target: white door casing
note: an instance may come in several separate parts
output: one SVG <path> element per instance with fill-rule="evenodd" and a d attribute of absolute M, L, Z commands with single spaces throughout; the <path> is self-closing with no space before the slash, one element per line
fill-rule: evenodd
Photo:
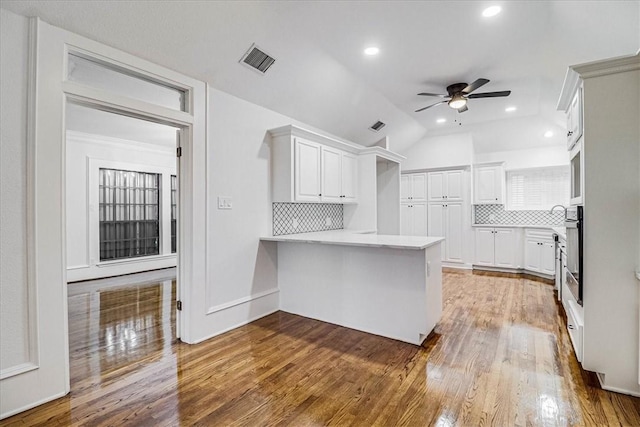
<path fill-rule="evenodd" d="M 179 297 L 183 303 L 179 333 L 183 341 L 192 342 L 207 333 L 200 330 L 206 315 L 205 298 L 206 268 L 206 186 L 193 184 L 207 182 L 205 133 L 206 109 L 206 84 L 77 35 L 32 18 L 30 33 L 30 74 L 28 155 L 30 190 L 28 233 L 31 237 L 29 244 L 29 281 L 30 297 L 35 298 L 35 316 L 30 317 L 29 329 L 33 331 L 33 357 L 29 368 L 0 379 L 0 419 L 65 395 L 70 390 L 69 369 L 66 274 L 65 166 L 65 105 L 70 101 L 181 127 L 182 156 L 179 167 L 178 264 Z M 187 96 L 187 112 L 178 111 L 66 80 L 67 55 L 70 51 L 84 55 L 146 79 L 183 90 Z"/>

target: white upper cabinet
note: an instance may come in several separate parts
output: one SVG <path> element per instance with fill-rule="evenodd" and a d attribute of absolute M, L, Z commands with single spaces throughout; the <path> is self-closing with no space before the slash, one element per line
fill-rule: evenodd
<path fill-rule="evenodd" d="M 401 177 L 401 202 L 422 202 L 426 200 L 426 195 L 427 191 L 426 184 L 426 173 L 413 173 L 409 174 L 403 174 Z"/>
<path fill-rule="evenodd" d="M 321 147 L 322 157 L 321 166 L 322 185 L 320 190 L 321 199 L 326 202 L 331 202 L 340 203 L 342 200 L 342 152 L 339 150 L 327 147 Z M 297 140 L 295 144 L 301 144 Z M 296 166 L 302 167 L 302 163 Z"/>
<path fill-rule="evenodd" d="M 349 153 L 343 152 L 341 157 L 342 175 L 342 189 L 343 203 L 350 202 L 356 202 L 357 198 L 357 166 L 358 160 L 357 156 Z"/>
<path fill-rule="evenodd" d="M 455 201 L 462 200 L 463 196 L 463 170 L 451 170 L 449 171 L 437 171 L 428 173 L 428 201 Z"/>
<path fill-rule="evenodd" d="M 312 202 L 335 203 L 357 203 L 359 147 L 338 141 L 291 126 L 270 130 L 272 136 L 271 151 L 272 202 Z M 299 136 L 293 132 L 305 135 Z"/>
<path fill-rule="evenodd" d="M 478 165 L 474 167 L 474 204 L 504 204 L 505 200 L 505 178 L 504 169 L 502 164 L 487 164 L 485 165 Z"/>
<path fill-rule="evenodd" d="M 297 139 L 295 143 L 295 201 L 321 201 L 321 154 L 322 150 L 320 145 L 309 141 Z"/>
<path fill-rule="evenodd" d="M 575 144 L 580 138 L 582 136 L 583 130 L 582 88 L 579 87 L 575 94 L 567 111 L 567 140 L 568 150 L 571 150 Z"/>

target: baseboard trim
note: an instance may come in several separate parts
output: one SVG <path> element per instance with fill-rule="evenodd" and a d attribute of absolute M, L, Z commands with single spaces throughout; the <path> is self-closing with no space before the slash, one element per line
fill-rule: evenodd
<path fill-rule="evenodd" d="M 0 414 L 0 420 L 8 418 L 12 416 L 28 410 L 49 402 L 65 396 L 70 392 L 66 391 L 64 392 L 58 393 L 35 402 L 32 402 L 24 406 L 10 411 L 5 413 Z"/>
<path fill-rule="evenodd" d="M 548 284 L 555 285 L 555 278 L 553 277 L 521 269 L 510 269 L 493 267 L 479 266 L 473 265 L 473 273 L 481 275 L 492 275 L 498 277 L 522 278 L 539 281 Z"/>
<path fill-rule="evenodd" d="M 275 309 L 269 310 L 256 316 L 250 318 L 218 331 L 190 343 L 188 344 L 197 344 L 220 335 L 238 328 L 279 311 L 280 311 L 279 307 Z"/>
<path fill-rule="evenodd" d="M 228 309 L 235 306 L 245 303 L 279 292 L 279 288 L 273 288 L 268 290 L 237 299 L 232 301 L 214 306 L 209 308 L 207 312 L 207 315 L 211 314 Z"/>

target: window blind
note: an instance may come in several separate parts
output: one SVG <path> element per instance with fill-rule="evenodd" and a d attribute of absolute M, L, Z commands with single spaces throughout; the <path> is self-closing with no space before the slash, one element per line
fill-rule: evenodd
<path fill-rule="evenodd" d="M 556 167 L 548 167 L 529 169 L 510 170 L 506 172 L 507 190 L 507 210 L 549 210 L 553 205 L 560 204 L 567 206 L 569 204 L 570 172 L 568 166 L 558 166 Z"/>

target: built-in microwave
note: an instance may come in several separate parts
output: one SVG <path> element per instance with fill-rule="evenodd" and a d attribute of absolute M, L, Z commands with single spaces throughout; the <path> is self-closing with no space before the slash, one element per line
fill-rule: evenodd
<path fill-rule="evenodd" d="M 575 206 L 584 204 L 584 159 L 583 142 L 581 138 L 573 147 L 570 152 L 570 205 Z"/>

